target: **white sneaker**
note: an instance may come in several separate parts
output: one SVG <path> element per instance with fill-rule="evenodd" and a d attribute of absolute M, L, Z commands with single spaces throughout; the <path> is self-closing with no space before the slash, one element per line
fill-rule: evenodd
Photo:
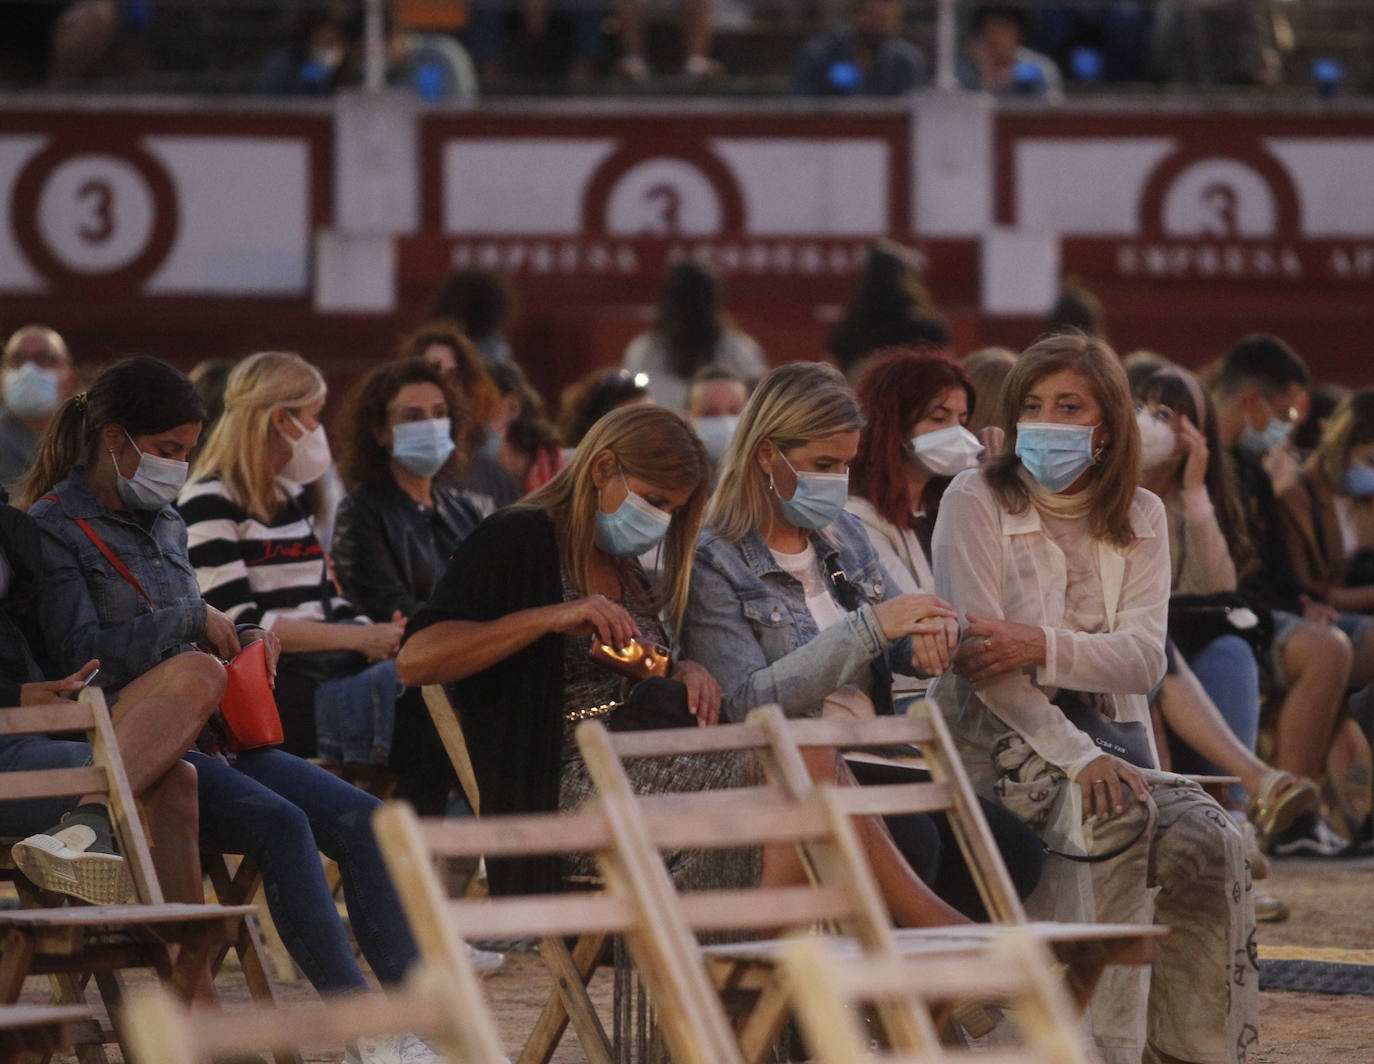
<path fill-rule="evenodd" d="M 438 1053 L 419 1037 L 411 1033 L 360 1039 L 347 1050 L 343 1064 L 449 1064 L 449 1059 Z M 502 1057 L 499 1064 L 511 1064 L 509 1058 Z"/>
<path fill-rule="evenodd" d="M 469 961 L 477 972 L 484 975 L 497 971 L 504 965 L 505 955 L 499 952 L 487 950 L 468 944 L 467 948 Z"/>

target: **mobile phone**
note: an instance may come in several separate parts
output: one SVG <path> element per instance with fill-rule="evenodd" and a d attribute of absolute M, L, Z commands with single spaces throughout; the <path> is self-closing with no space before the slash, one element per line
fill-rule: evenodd
<path fill-rule="evenodd" d="M 92 682 L 99 674 L 101 670 L 97 667 L 86 677 L 82 683 L 82 687 L 89 686 Z"/>

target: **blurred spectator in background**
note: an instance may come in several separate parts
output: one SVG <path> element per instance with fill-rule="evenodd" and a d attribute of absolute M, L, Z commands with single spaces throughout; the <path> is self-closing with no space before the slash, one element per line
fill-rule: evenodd
<path fill-rule="evenodd" d="M 544 44 L 556 31 L 556 21 L 567 21 L 569 61 L 567 80 L 570 88 L 583 88 L 593 81 L 603 52 L 602 27 L 610 6 L 595 0 L 566 0 L 560 4 L 553 0 L 525 0 L 520 6 L 520 28 L 526 43 Z M 488 87 L 498 84 L 502 75 L 502 59 L 512 6 L 509 0 L 474 0 L 469 9 L 465 38 L 483 86 Z"/>
<path fill-rule="evenodd" d="M 613 409 L 626 405 L 652 402 L 649 390 L 649 381 L 645 374 L 633 374 L 623 369 L 593 370 L 564 389 L 561 395 L 558 422 L 559 434 L 566 454 L 575 449 L 592 425 Z"/>
<path fill-rule="evenodd" d="M 16 330 L 5 345 L 0 370 L 0 388 L 3 392 L 3 404 L 0 408 L 0 486 L 11 492 L 32 465 L 38 443 L 55 409 L 75 391 L 75 376 L 66 344 L 57 332 L 44 326 L 30 325 Z"/>
<path fill-rule="evenodd" d="M 512 479 L 523 495 L 546 484 L 563 466 L 563 455 L 557 431 L 548 417 L 544 400 L 529 383 L 522 370 L 514 362 L 500 361 L 489 364 L 489 374 L 502 396 L 497 412 L 487 423 L 488 433 L 483 450 L 484 457 L 495 461 Z"/>
<path fill-rule="evenodd" d="M 224 394 L 228 378 L 237 362 L 231 359 L 215 358 L 201 361 L 187 375 L 197 395 L 206 408 L 207 414 L 201 433 L 202 438 L 208 440 L 211 431 L 224 411 Z"/>
<path fill-rule="evenodd" d="M 1069 330 L 1077 330 L 1092 338 L 1107 339 L 1105 310 L 1099 298 L 1075 278 L 1070 277 L 1063 280 L 1058 298 L 1048 313 L 1042 332 L 1046 334 L 1053 334 Z"/>
<path fill-rule="evenodd" d="M 1171 361 L 1155 351 L 1140 349 L 1123 356 L 1121 361 L 1133 394 L 1139 394 L 1143 384 L 1158 372 L 1172 368 Z"/>
<path fill-rule="evenodd" d="M 622 365 L 629 374 L 647 374 L 654 402 L 680 413 L 686 409 L 689 382 L 698 369 L 710 363 L 733 371 L 752 383 L 768 370 L 760 347 L 752 338 L 733 326 L 722 305 L 719 279 L 707 266 L 685 259 L 670 266 L 662 288 L 654 328 L 633 338 L 625 350 Z"/>
<path fill-rule="evenodd" d="M 487 269 L 454 269 L 444 282 L 431 313 L 431 319 L 449 319 L 457 324 L 486 361 L 507 360 L 514 358 L 504 332 L 514 312 L 514 301 L 508 282 L 498 271 Z"/>
<path fill-rule="evenodd" d="M 875 244 L 868 250 L 851 299 L 828 341 L 829 352 L 847 376 L 865 358 L 879 349 L 889 347 L 910 347 L 933 353 L 948 348 L 950 340 L 949 332 L 917 274 L 915 266 L 907 250 L 894 242 L 884 240 Z"/>
<path fill-rule="evenodd" d="M 903 8 L 900 0 L 855 0 L 848 26 L 814 36 L 805 43 L 799 56 L 794 76 L 794 93 L 806 96 L 900 96 L 922 87 L 929 80 L 925 57 L 913 44 L 901 37 Z"/>
<path fill-rule="evenodd" d="M 333 0 L 327 3 L 315 3 L 300 9 L 290 42 L 271 54 L 264 64 L 259 77 L 260 91 L 272 95 L 324 95 L 332 93 L 341 85 L 356 83 L 361 79 L 362 62 L 363 20 L 361 6 L 351 0 Z"/>
<path fill-rule="evenodd" d="M 695 373 L 689 386 L 686 415 L 705 447 L 713 466 L 719 465 L 733 437 L 750 393 L 750 386 L 741 376 L 729 369 L 710 364 Z"/>
<path fill-rule="evenodd" d="M 487 424 L 496 414 L 501 396 L 487 371 L 487 366 L 473 342 L 450 319 L 426 322 L 399 342 L 396 357 L 403 361 L 418 358 L 435 369 L 453 387 L 461 405 L 461 422 L 464 427 L 464 448 L 469 456 L 467 478 L 462 484 L 478 501 L 484 516 L 496 509 L 515 501 L 522 494 L 518 486 L 484 450 L 488 438 Z"/>
<path fill-rule="evenodd" d="M 1003 431 L 998 425 L 1000 419 L 1003 386 L 1016 362 L 1017 354 L 1008 348 L 990 346 L 973 351 L 962 360 L 961 367 L 973 385 L 973 392 L 978 400 L 969 416 L 966 427 L 981 439 L 989 456 L 1001 453 L 1004 441 Z"/>
<path fill-rule="evenodd" d="M 1271 11 L 1267 0 L 1160 0 L 1155 9 L 1155 31 L 1152 43 L 1152 66 L 1156 77 L 1162 81 L 1198 85 L 1277 85 L 1282 79 L 1281 49 L 1292 50 L 1291 32 L 1282 14 Z"/>
<path fill-rule="evenodd" d="M 689 81 L 703 81 L 719 77 L 723 72 L 721 64 L 709 56 L 715 17 L 715 0 L 680 0 L 681 24 L 684 60 L 681 75 Z M 622 55 L 618 65 L 618 72 L 631 82 L 642 84 L 648 82 L 652 74 L 646 55 L 645 24 L 646 0 L 616 0 L 615 9 L 621 32 Z"/>
<path fill-rule="evenodd" d="M 1019 6 L 1007 4 L 984 4 L 973 9 L 972 34 L 957 64 L 956 72 L 960 86 L 966 90 L 990 92 L 1000 96 L 1017 96 L 1056 100 L 1062 96 L 1062 79 L 1059 69 L 1050 58 L 1025 46 L 1023 42 L 1028 26 L 1026 12 Z"/>
<path fill-rule="evenodd" d="M 1290 442 L 1299 457 L 1305 459 L 1315 450 L 1325 431 L 1328 419 L 1350 394 L 1350 389 L 1333 383 L 1314 383 L 1310 390 L 1306 415 L 1302 421 L 1293 431 Z"/>
<path fill-rule="evenodd" d="M 53 86 L 68 85 L 80 80 L 108 52 L 118 30 L 119 9 L 114 0 L 79 0 L 75 2 L 19 0 L 0 4 L 0 79 L 21 82 L 45 82 Z"/>

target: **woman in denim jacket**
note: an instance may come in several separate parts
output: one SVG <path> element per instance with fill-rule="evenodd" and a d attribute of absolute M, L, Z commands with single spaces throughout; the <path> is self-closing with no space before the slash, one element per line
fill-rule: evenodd
<path fill-rule="evenodd" d="M 958 637 L 949 606 L 931 594 L 900 594 L 884 572 L 859 520 L 842 511 L 848 498 L 847 467 L 857 450 L 862 417 L 852 390 L 834 368 L 818 363 L 794 363 L 773 370 L 754 391 L 724 461 L 707 518 L 709 529 L 698 543 L 682 637 L 684 655 L 705 665 L 722 686 L 722 717 L 738 722 L 755 706 L 777 702 L 789 716 L 891 712 L 891 670 L 931 674 L 943 671 Z M 957 923 L 963 918 L 925 887 L 939 879 L 941 840 L 931 817 L 888 818 L 901 852 L 876 820 L 864 826 L 865 842 L 895 917 L 904 924 Z M 850 781 L 849 769 L 828 750 L 808 754 L 808 767 L 817 779 Z M 975 916 L 982 913 L 970 884 L 950 881 L 948 894 Z M 1026 891 L 1033 887 L 1039 863 L 1031 860 L 1032 872 Z M 911 859 L 923 876 L 913 875 Z"/>

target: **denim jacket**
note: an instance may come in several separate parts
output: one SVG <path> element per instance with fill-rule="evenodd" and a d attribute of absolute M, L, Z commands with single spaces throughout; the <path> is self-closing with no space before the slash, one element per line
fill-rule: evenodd
<path fill-rule="evenodd" d="M 58 501 L 42 498 L 29 510 L 41 529 L 45 583 L 38 607 L 40 626 L 54 666 L 67 674 L 94 657 L 102 663 L 97 685 L 114 691 L 165 659 L 204 639 L 206 632 L 206 607 L 188 557 L 186 524 L 170 505 L 152 514 L 146 526 L 131 514 L 109 510 L 86 486 L 79 466 L 52 490 Z M 83 518 L 144 588 L 156 609 L 120 574 L 76 522 L 76 518 Z"/>
<path fill-rule="evenodd" d="M 872 605 L 900 594 L 881 566 L 861 522 L 848 513 L 841 513 L 834 523 L 811 538 L 826 573 L 838 565 L 866 602 L 842 621 L 820 632 L 807 606 L 801 582 L 783 570 L 759 535 L 752 532 L 736 544 L 707 531 L 697 545 L 688 604 L 683 621 L 682 657 L 696 661 L 708 669 L 722 686 L 722 718 L 737 723 L 755 706 L 777 702 L 788 716 L 817 716 L 827 695 L 848 683 L 868 690 L 873 658 L 887 651 L 896 671 L 912 673 L 910 639 L 891 644 L 882 633 Z"/>

